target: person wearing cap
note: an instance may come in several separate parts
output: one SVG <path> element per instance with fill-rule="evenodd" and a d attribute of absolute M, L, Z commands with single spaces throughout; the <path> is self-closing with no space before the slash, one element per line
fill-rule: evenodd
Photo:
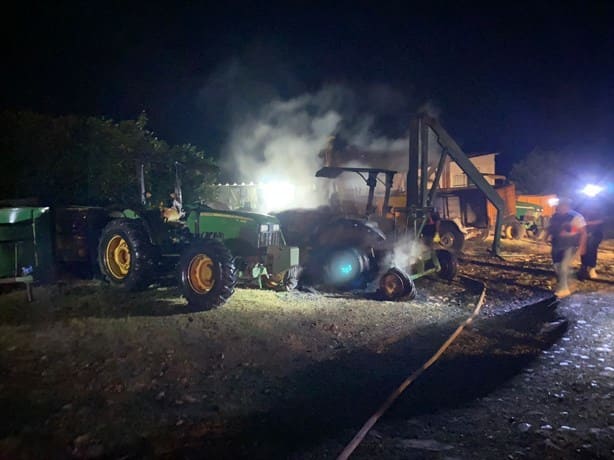
<path fill-rule="evenodd" d="M 578 252 L 582 257 L 586 252 L 586 243 L 587 239 L 586 222 L 583 216 L 578 212 L 571 208 L 571 200 L 567 198 L 561 198 L 555 212 L 550 221 L 548 231 L 552 247 L 551 251 L 555 274 L 556 274 L 557 282 L 554 294 L 559 298 L 568 297 L 571 293 L 569 288 L 568 279 L 571 263 Z"/>

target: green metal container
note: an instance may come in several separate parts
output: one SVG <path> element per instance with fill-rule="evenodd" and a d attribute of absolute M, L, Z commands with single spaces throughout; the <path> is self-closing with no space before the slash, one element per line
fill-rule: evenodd
<path fill-rule="evenodd" d="M 13 207 L 9 208 L 0 208 L 0 278 L 9 278 L 32 275 L 37 279 L 41 279 L 51 275 L 53 268 L 52 228 L 50 211 L 48 207 Z"/>

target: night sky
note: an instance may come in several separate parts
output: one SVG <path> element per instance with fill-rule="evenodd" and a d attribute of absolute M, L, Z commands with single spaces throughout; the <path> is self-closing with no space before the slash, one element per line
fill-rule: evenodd
<path fill-rule="evenodd" d="M 15 13 L 3 12 L 3 62 L 0 108 L 25 109 L 54 114 L 98 115 L 116 119 L 135 118 L 145 109 L 150 119 L 150 127 L 162 138 L 172 143 L 192 142 L 213 155 L 218 155 L 236 112 L 248 111 L 274 97 L 287 99 L 331 85 L 340 85 L 362 94 L 377 88 L 387 94 L 385 107 L 374 108 L 382 133 L 393 135 L 404 129 L 411 113 L 426 104 L 439 114 L 441 121 L 467 152 L 499 151 L 498 165 L 502 172 L 536 146 L 548 149 L 570 149 L 580 152 L 614 152 L 614 9 L 611 2 L 537 5 L 515 2 L 497 7 L 465 8 L 430 2 L 413 5 L 399 2 L 250 2 L 250 6 L 232 2 L 169 2 L 165 5 L 128 2 L 19 3 Z"/>

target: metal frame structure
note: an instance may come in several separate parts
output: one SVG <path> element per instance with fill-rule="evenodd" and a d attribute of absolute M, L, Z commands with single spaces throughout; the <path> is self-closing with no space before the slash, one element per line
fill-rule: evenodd
<path fill-rule="evenodd" d="M 439 186 L 440 179 L 448 156 L 453 160 L 493 205 L 496 210 L 495 230 L 492 248 L 494 254 L 499 255 L 504 206 L 504 201 L 473 164 L 459 146 L 435 118 L 421 114 L 414 117 L 410 122 L 409 145 L 409 166 L 407 176 L 406 203 L 408 216 L 413 218 L 414 222 L 421 218 L 432 208 Z M 434 178 L 430 189 L 428 189 L 429 165 L 428 159 L 429 149 L 429 131 L 433 132 L 442 151 L 434 173 Z"/>

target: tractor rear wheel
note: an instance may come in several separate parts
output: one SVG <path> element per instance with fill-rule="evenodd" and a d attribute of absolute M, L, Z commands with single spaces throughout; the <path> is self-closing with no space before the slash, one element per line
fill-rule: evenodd
<path fill-rule="evenodd" d="M 237 281 L 236 272 L 231 253 L 222 242 L 215 240 L 200 240 L 189 246 L 181 255 L 179 265 L 179 276 L 183 294 L 190 305 L 202 309 L 211 309 L 222 305 L 232 296 Z"/>
<path fill-rule="evenodd" d="M 454 279 L 458 271 L 458 261 L 456 256 L 452 252 L 445 250 L 438 249 L 440 250 L 436 250 L 436 255 L 438 259 L 440 267 L 438 274 L 440 278 L 450 281 Z"/>
<path fill-rule="evenodd" d="M 446 249 L 458 251 L 462 250 L 464 245 L 465 237 L 464 235 L 456 225 L 451 222 L 441 222 L 439 231 L 440 237 L 440 245 Z"/>
<path fill-rule="evenodd" d="M 98 263 L 101 273 L 112 285 L 129 290 L 141 290 L 146 288 L 150 283 L 153 276 L 156 263 L 155 248 L 151 243 L 145 229 L 138 220 L 122 219 L 113 219 L 103 228 L 98 246 Z"/>

